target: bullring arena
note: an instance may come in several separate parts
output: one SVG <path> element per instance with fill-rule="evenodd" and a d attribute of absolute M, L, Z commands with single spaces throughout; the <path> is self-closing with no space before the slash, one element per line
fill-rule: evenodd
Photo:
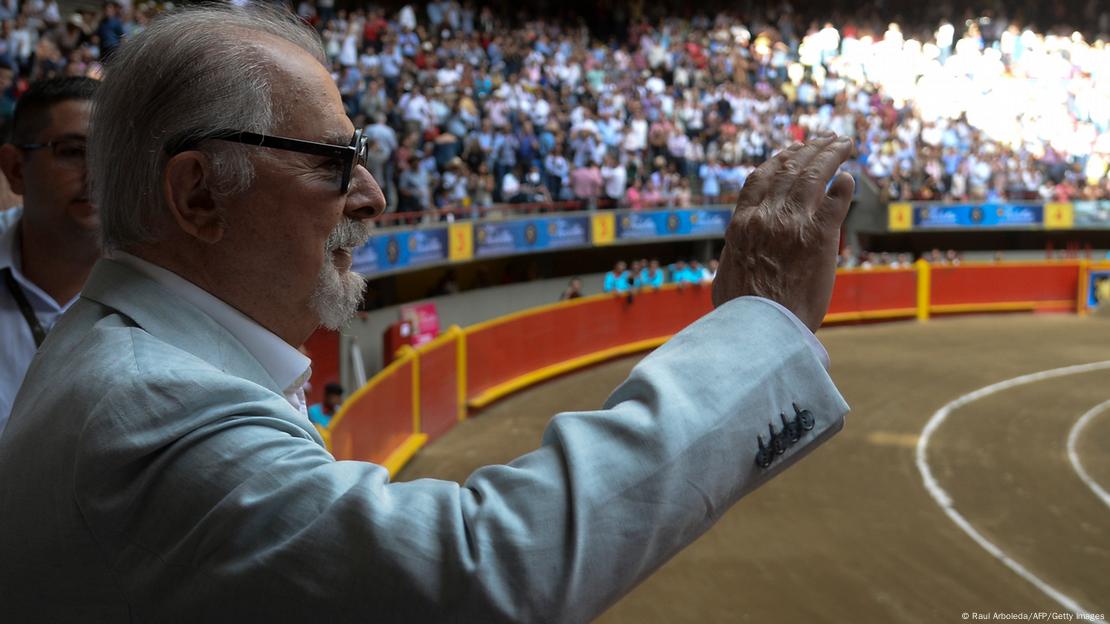
<path fill-rule="evenodd" d="M 0 622 L 315 622 L 890 623 L 1105 621 L 1110 608 L 1110 21 L 1108 0 L 643 1 L 339 0 L 174 2 L 8 0 L 0 15 Z M 714 311 L 713 303 L 757 293 L 767 300 Z M 641 372 L 635 366 L 678 334 L 680 338 Z"/>
<path fill-rule="evenodd" d="M 844 429 L 831 443 L 740 503 L 709 532 L 606 613 L 602 622 L 936 622 L 1027 617 L 1032 620 L 1088 614 L 1095 619 L 1110 611 L 1110 578 L 1105 573 L 1110 556 L 1110 459 L 1104 450 L 1110 438 L 1110 320 L 1084 310 L 1086 262 L 1044 262 L 840 272 L 827 327 L 818 332 L 832 359 L 832 376 L 853 408 Z M 659 333 L 708 307 L 707 288 L 641 293 L 639 302 L 603 295 L 517 314 L 462 330 L 455 329 L 421 350 L 409 350 L 349 402 L 330 429 L 330 443 L 339 459 L 364 453 L 397 471 L 399 481 L 428 477 L 462 480 L 479 466 L 508 461 L 536 447 L 549 417 L 560 411 L 597 409 L 640 358 L 622 353 L 650 348 Z M 414 428 L 387 435 L 380 415 L 401 413 Z M 600 352 L 587 346 L 605 336 L 613 343 Z M 589 318 L 590 332 L 564 331 Z M 391 447 L 372 449 L 367 441 L 388 439 Z M 576 348 L 591 352 L 571 357 Z"/>

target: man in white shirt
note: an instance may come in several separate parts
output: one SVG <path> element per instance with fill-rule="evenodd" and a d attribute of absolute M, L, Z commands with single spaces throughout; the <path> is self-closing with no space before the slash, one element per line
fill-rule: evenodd
<path fill-rule="evenodd" d="M 814 335 L 831 299 L 836 247 L 852 193 L 852 179 L 842 174 L 826 185 L 851 152 L 851 143 L 825 138 L 785 150 L 751 176 L 728 231 L 711 312 L 644 359 L 601 409 L 555 416 L 537 449 L 506 465 L 481 467 L 464 484 L 433 480 L 391 484 L 386 469 L 367 462 L 334 460 L 305 414 L 295 387 L 304 373 L 294 350 L 321 324 L 335 328 L 350 318 L 362 294 L 365 279 L 351 272 L 352 251 L 365 243 L 385 202 L 366 166 L 365 142 L 347 117 L 317 35 L 294 16 L 206 4 L 163 15 L 122 45 L 99 92 L 89 149 L 94 200 L 102 208 L 104 245 L 113 255 L 98 262 L 80 298 L 49 336 L 28 372 L 0 447 L 1 554 L 0 576 L 6 620 L 64 622 L 161 621 L 588 622 L 707 529 L 732 505 L 837 433 L 848 408 L 828 376 L 826 355 Z M 133 153 L 155 156 L 122 168 L 118 160 Z"/>
<path fill-rule="evenodd" d="M 627 174 L 626 170 L 617 160 L 614 156 L 610 155 L 605 157 L 605 163 L 600 171 L 606 196 L 613 200 L 618 201 L 623 200 L 627 185 Z"/>
<path fill-rule="evenodd" d="M 508 170 L 502 178 L 500 190 L 502 201 L 507 202 L 517 202 L 521 201 L 519 197 L 521 185 L 520 181 L 516 174 L 515 170 Z"/>
<path fill-rule="evenodd" d="M 403 112 L 403 119 L 406 125 L 406 129 L 418 131 L 423 131 L 428 123 L 431 116 L 431 107 L 429 102 L 422 92 L 419 86 L 413 86 L 412 90 L 401 97 L 399 104 Z"/>
<path fill-rule="evenodd" d="M 23 196 L 23 208 L 18 220 L 0 234 L 0 436 L 5 428 L 13 401 L 38 346 L 60 315 L 74 303 L 99 254 L 98 234 L 99 216 L 90 202 L 86 186 L 85 145 L 92 97 L 98 81 L 85 78 L 62 78 L 38 82 L 18 101 L 13 122 L 12 141 L 0 148 L 0 167 L 14 192 Z"/>

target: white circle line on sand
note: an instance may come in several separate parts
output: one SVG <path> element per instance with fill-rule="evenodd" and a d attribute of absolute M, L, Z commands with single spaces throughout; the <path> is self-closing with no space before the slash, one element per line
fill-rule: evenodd
<path fill-rule="evenodd" d="M 1083 607 L 1076 601 L 1050 585 L 1031 572 L 980 533 L 965 517 L 956 510 L 949 494 L 942 488 L 930 469 L 927 459 L 927 449 L 930 438 L 951 412 L 972 402 L 999 392 L 1023 385 L 1049 379 L 1101 370 L 1110 369 L 1110 360 L 1080 365 L 1058 368 L 1020 376 L 990 385 L 962 396 L 948 403 L 933 414 L 923 429 L 916 448 L 916 463 L 927 491 L 953 522 L 986 551 L 1021 577 L 1069 611 L 1090 616 L 1091 612 Z"/>
<path fill-rule="evenodd" d="M 1083 466 L 1077 451 L 1076 446 L 1083 428 L 1095 417 L 1110 408 L 1110 399 L 1096 406 L 1081 416 L 1070 431 L 1067 441 L 1067 453 L 1070 461 L 1076 473 L 1084 483 L 1106 506 L 1110 508 L 1110 494 L 1095 481 L 1087 472 Z"/>

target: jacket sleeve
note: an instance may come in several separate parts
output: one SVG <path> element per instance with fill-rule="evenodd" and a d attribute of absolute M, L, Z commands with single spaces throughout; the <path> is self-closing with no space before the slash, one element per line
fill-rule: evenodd
<path fill-rule="evenodd" d="M 283 399 L 253 384 L 215 373 L 179 372 L 108 393 L 86 430 L 78 465 L 77 501 L 137 619 L 150 621 L 299 620 L 397 622 L 584 622 L 592 619 L 703 532 L 734 503 L 838 431 L 848 408 L 796 325 L 763 301 L 742 299 L 727 304 L 687 328 L 642 361 L 599 411 L 559 414 L 548 425 L 539 448 L 508 464 L 480 468 L 462 484 L 432 480 L 390 484 L 385 469 L 368 463 L 335 460 L 313 440 Z M 139 421 L 112 416 L 130 411 L 145 414 Z"/>

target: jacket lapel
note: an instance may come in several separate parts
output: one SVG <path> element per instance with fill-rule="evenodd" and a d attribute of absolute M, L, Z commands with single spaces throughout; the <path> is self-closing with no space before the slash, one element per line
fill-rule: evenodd
<path fill-rule="evenodd" d="M 124 263 L 105 258 L 97 262 L 81 294 L 82 297 L 113 309 L 133 320 L 142 329 L 156 338 L 185 351 L 226 372 L 261 385 L 280 395 L 284 392 L 264 368 L 237 338 L 201 310 Z"/>

